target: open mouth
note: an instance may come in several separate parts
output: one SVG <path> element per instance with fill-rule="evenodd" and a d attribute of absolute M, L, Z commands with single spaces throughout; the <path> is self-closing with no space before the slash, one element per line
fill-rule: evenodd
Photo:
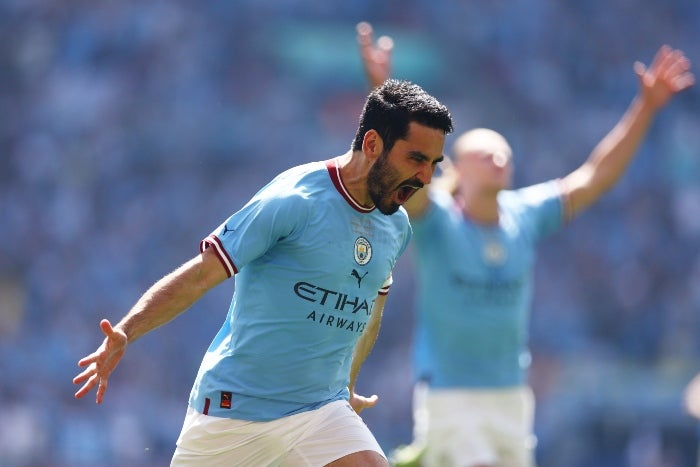
<path fill-rule="evenodd" d="M 420 187 L 413 186 L 409 185 L 403 185 L 398 188 L 397 191 L 398 202 L 401 204 L 405 203 Z"/>

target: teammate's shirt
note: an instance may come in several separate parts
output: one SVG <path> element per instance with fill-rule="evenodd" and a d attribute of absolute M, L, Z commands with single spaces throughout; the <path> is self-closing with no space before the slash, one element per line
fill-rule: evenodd
<path fill-rule="evenodd" d="M 563 226 L 563 206 L 560 189 L 556 180 L 517 190 L 502 191 L 498 197 L 500 222 L 497 226 L 480 225 L 465 217 L 450 194 L 433 190 L 429 207 L 423 218 L 412 220 L 418 280 L 417 315 L 414 331 L 414 366 L 416 377 L 428 379 L 432 387 L 506 387 L 524 384 L 530 358 L 527 343 L 536 242 Z"/>
<path fill-rule="evenodd" d="M 365 328 L 376 296 L 388 292 L 392 268 L 412 237 L 408 217 L 403 207 L 392 216 L 363 207 L 352 198 L 341 180 L 337 159 L 298 166 L 282 173 L 260 190 L 249 202 L 201 242 L 200 249 L 213 248 L 231 277 L 235 274 L 235 290 L 226 319 L 204 356 L 190 395 L 190 405 L 200 412 L 215 416 L 257 421 L 265 421 L 313 409 L 335 400 L 348 399 L 349 372 L 355 343 Z"/>

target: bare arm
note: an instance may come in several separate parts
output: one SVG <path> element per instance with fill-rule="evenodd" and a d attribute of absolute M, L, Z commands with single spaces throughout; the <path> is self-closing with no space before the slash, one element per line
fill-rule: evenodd
<path fill-rule="evenodd" d="M 124 318 L 115 326 L 115 330 L 122 330 L 128 338 L 129 343 L 134 341 L 148 332 L 170 321 L 187 309 L 198 300 L 209 290 L 227 278 L 226 272 L 213 249 L 207 249 L 201 254 L 195 257 L 158 281 L 143 295 Z"/>
<path fill-rule="evenodd" d="M 369 83 L 372 88 L 378 87 L 386 80 L 390 77 L 392 63 L 391 62 L 393 46 L 393 40 L 387 36 L 383 36 L 378 39 L 376 44 L 374 43 L 372 26 L 366 22 L 361 22 L 356 25 L 357 38 L 360 54 Z"/>
<path fill-rule="evenodd" d="M 350 372 L 350 382 L 349 386 L 350 394 L 350 403 L 357 413 L 360 413 L 363 409 L 371 407 L 376 404 L 378 398 L 375 394 L 369 398 L 355 394 L 354 387 L 361 367 L 374 346 L 379 332 L 384 305 L 386 301 L 387 295 L 378 295 L 374 303 L 369 320 L 355 347 Z"/>
<path fill-rule="evenodd" d="M 102 320 L 99 327 L 106 336 L 101 346 L 93 353 L 85 357 L 78 362 L 79 367 L 88 367 L 73 379 L 74 384 L 84 383 L 74 396 L 80 399 L 97 385 L 96 402 L 101 403 L 107 388 L 109 377 L 123 356 L 127 345 L 152 330 L 170 321 L 190 307 L 209 290 L 228 277 L 225 271 L 212 249 L 208 249 L 161 279 L 148 289 L 118 324 L 114 328 L 108 320 Z"/>
<path fill-rule="evenodd" d="M 681 51 L 675 50 L 663 45 L 658 51 L 651 66 L 647 69 L 639 62 L 635 63 L 635 71 L 640 81 L 640 90 L 621 119 L 607 135 L 596 146 L 584 164 L 563 179 L 564 192 L 569 216 L 573 217 L 596 201 L 620 179 L 644 138 L 656 114 L 674 95 L 694 84 L 694 77 L 690 71 L 690 62 Z"/>

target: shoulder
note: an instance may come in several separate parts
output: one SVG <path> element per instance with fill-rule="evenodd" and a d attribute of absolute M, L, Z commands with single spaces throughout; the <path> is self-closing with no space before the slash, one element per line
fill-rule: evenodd
<path fill-rule="evenodd" d="M 258 217 L 263 216 L 280 223 L 292 223 L 297 224 L 302 223 L 309 217 L 319 193 L 328 192 L 328 177 L 325 165 L 321 162 L 315 162 L 290 168 L 278 174 L 257 192 L 246 205 L 246 211 Z"/>
<path fill-rule="evenodd" d="M 293 167 L 286 170 L 280 173 L 258 191 L 254 197 L 260 200 L 277 200 L 281 202 L 299 202 L 305 200 L 311 194 L 328 188 L 328 179 L 327 170 L 323 162 L 314 162 Z"/>
<path fill-rule="evenodd" d="M 290 168 L 280 173 L 269 182 L 263 189 L 267 191 L 298 189 L 310 184 L 317 183 L 328 178 L 326 165 L 322 162 L 313 162 Z"/>
<path fill-rule="evenodd" d="M 559 185 L 556 180 L 552 180 L 532 185 L 522 188 L 514 190 L 504 190 L 499 193 L 499 204 L 509 206 L 515 206 L 519 205 L 530 206 L 536 206 L 561 197 L 561 190 Z"/>

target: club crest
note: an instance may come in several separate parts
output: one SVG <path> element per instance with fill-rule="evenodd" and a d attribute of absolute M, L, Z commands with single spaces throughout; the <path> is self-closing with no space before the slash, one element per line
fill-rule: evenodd
<path fill-rule="evenodd" d="M 502 266 L 505 262 L 507 258 L 507 252 L 504 246 L 498 241 L 493 239 L 488 241 L 484 244 L 482 252 L 482 256 L 486 263 L 492 266 Z"/>
<path fill-rule="evenodd" d="M 368 240 L 364 237 L 361 236 L 356 239 L 354 247 L 354 258 L 358 265 L 366 265 L 371 259 L 372 253 L 372 249 L 371 245 Z"/>

